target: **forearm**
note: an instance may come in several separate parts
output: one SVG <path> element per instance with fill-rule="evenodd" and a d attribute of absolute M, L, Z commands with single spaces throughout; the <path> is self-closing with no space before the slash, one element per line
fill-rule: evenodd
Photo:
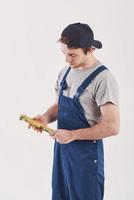
<path fill-rule="evenodd" d="M 49 108 L 42 116 L 46 118 L 48 124 L 49 123 L 56 121 L 57 119 L 58 105 L 54 105 L 56 104 L 53 105 L 50 107 Z"/>
<path fill-rule="evenodd" d="M 113 135 L 117 135 L 118 131 L 118 124 L 111 124 L 103 122 L 101 122 L 89 128 L 86 128 L 75 130 L 72 131 L 72 134 L 75 140 L 97 140 L 105 138 Z"/>

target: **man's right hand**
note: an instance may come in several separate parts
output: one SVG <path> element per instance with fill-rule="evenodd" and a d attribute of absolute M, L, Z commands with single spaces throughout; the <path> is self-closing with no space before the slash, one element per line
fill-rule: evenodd
<path fill-rule="evenodd" d="M 38 115 L 32 118 L 32 119 L 36 120 L 41 123 L 45 125 L 46 127 L 48 123 L 46 117 L 43 115 Z M 28 125 L 28 129 L 33 128 L 33 130 L 37 131 L 38 132 L 42 133 L 43 130 L 38 128 L 33 127 L 35 126 Z"/>

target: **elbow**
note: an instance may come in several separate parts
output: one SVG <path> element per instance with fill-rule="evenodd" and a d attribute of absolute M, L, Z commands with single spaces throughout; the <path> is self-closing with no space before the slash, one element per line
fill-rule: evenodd
<path fill-rule="evenodd" d="M 115 136 L 119 134 L 119 127 L 117 126 L 113 126 L 112 128 L 111 126 L 110 133 L 111 135 Z"/>
<path fill-rule="evenodd" d="M 112 133 L 113 136 L 115 136 L 119 134 L 119 129 L 114 129 Z"/>
<path fill-rule="evenodd" d="M 119 134 L 119 124 L 117 123 L 105 123 L 105 130 L 106 134 L 108 134 L 110 136 L 115 136 Z"/>

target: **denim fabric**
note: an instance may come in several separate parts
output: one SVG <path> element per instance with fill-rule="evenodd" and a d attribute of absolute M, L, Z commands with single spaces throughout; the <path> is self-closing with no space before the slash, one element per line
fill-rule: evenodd
<path fill-rule="evenodd" d="M 104 163 L 103 144 L 102 140 L 76 140 L 67 144 L 60 144 L 55 141 L 54 150 L 53 170 L 52 177 L 52 200 L 103 200 L 104 190 Z M 58 129 L 76 130 L 77 129 L 91 127 L 87 120 L 85 116 L 83 108 L 80 103 L 79 98 L 82 94 L 84 90 L 91 82 L 97 75 L 107 68 L 103 66 L 101 66 L 90 75 L 81 85 L 78 89 L 76 94 L 73 98 L 67 97 L 63 95 L 63 90 L 67 89 L 66 78 L 71 68 L 69 67 L 61 83 L 60 88 L 60 93 L 58 107 Z"/>

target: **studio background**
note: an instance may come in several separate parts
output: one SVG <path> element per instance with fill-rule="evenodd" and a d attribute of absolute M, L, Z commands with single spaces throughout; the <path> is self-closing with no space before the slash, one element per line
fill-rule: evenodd
<path fill-rule="evenodd" d="M 58 75 L 61 69 L 66 65 L 64 55 L 60 52 L 60 48 L 56 41 L 64 27 L 71 23 L 79 22 L 88 23 L 95 33 L 95 38 L 103 42 L 103 49 L 94 51 L 97 58 L 111 70 L 118 82 L 120 93 L 120 102 L 121 124 L 120 132 L 118 136 L 111 137 L 104 139 L 105 155 L 105 174 L 106 178 L 105 185 L 105 200 L 122 200 L 133 199 L 134 171 L 134 161 L 133 157 L 134 147 L 134 141 L 133 114 L 134 110 L 133 101 L 134 103 L 133 52 L 134 41 L 133 37 L 134 33 L 133 22 L 133 1 L 129 0 L 128 1 L 122 0 L 114 1 L 105 0 L 97 1 L 84 0 L 82 1 L 74 0 L 62 1 L 25 0 L 21 1 L 15 0 L 6 0 L 0 2 L 0 199 L 5 200 L 51 200 L 51 178 L 53 155 L 53 141 L 45 132 L 41 135 L 27 129 L 27 125 L 23 122 L 19 121 L 20 114 L 26 114 L 32 117 L 38 114 L 42 114 L 54 102 L 55 96 L 54 86 Z M 56 128 L 56 123 L 52 123 L 49 127 Z"/>

